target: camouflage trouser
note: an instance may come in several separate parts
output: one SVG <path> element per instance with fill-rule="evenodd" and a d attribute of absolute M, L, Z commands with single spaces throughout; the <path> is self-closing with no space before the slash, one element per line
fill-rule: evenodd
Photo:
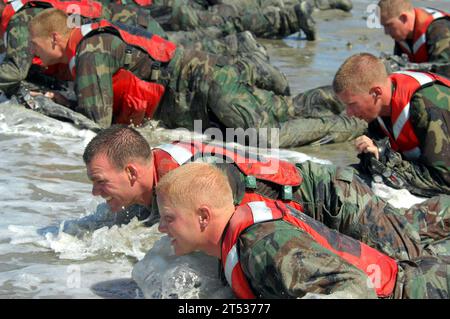
<path fill-rule="evenodd" d="M 287 147 L 299 146 L 319 141 L 330 142 L 338 142 L 350 140 L 362 134 L 368 126 L 363 121 L 345 116 L 333 116 L 317 118 L 304 118 L 298 110 L 305 107 L 299 104 L 294 104 L 292 98 L 278 95 L 266 90 L 262 90 L 250 85 L 243 77 L 250 72 L 239 72 L 234 66 L 226 66 L 215 70 L 209 93 L 209 108 L 225 127 L 234 128 L 241 128 L 245 130 L 253 128 L 257 130 L 260 139 L 260 145 Z M 277 132 L 273 129 L 278 129 L 278 137 Z"/>
<path fill-rule="evenodd" d="M 209 53 L 224 55 L 244 59 L 249 63 L 254 65 L 256 85 L 260 88 L 273 91 L 278 94 L 289 95 L 289 85 L 286 77 L 275 67 L 271 65 L 265 48 L 259 44 L 250 32 L 242 32 L 225 36 L 221 30 L 215 27 L 206 28 L 190 31 L 186 31 L 172 32 L 168 35 L 158 23 L 150 15 L 149 11 L 144 10 L 134 7 L 127 8 L 116 4 L 110 4 L 107 11 L 111 21 L 116 22 L 144 27 L 151 33 L 167 38 L 178 45 L 192 49 L 205 51 Z"/>
<path fill-rule="evenodd" d="M 450 299 L 450 258 L 446 257 L 421 257 L 410 261 L 402 261 L 398 263 L 399 269 L 396 285 L 393 297 L 397 299 Z"/>
<path fill-rule="evenodd" d="M 241 32 L 224 36 L 222 32 L 217 27 L 210 27 L 208 28 L 201 28 L 194 31 L 184 31 L 168 32 L 168 39 L 173 42 L 184 47 L 189 47 L 196 50 L 202 50 L 210 53 L 222 55 L 236 56 L 238 55 L 257 52 L 268 60 L 270 59 L 264 46 L 259 43 L 249 31 Z"/>
<path fill-rule="evenodd" d="M 377 196 L 354 172 L 351 168 L 341 168 L 331 165 L 321 165 L 310 162 L 297 165 L 304 180 L 299 188 L 295 193 L 295 199 L 303 205 L 306 214 L 322 222 L 329 227 L 363 242 L 376 249 L 398 260 L 408 260 L 421 256 L 432 255 L 445 256 L 450 255 L 450 196 L 444 195 L 432 198 L 420 204 L 415 205 L 408 209 L 400 209 L 394 207 Z"/>
<path fill-rule="evenodd" d="M 209 55 L 200 51 L 180 50 L 171 62 L 169 67 L 173 69 L 170 80 L 156 116 L 163 123 L 170 128 L 183 127 L 191 130 L 194 129 L 194 120 L 202 120 L 202 130 L 218 125 L 222 129 L 231 128 L 249 131 L 268 144 L 260 146 L 296 146 L 310 143 L 325 138 L 329 141 L 339 141 L 351 139 L 363 133 L 362 121 L 345 117 L 317 118 L 302 118 L 298 115 L 291 97 L 278 95 L 271 91 L 258 88 L 258 81 L 254 63 L 249 59 L 241 59 L 231 64 L 218 61 L 218 56 Z M 275 134 L 275 139 L 267 141 L 263 139 L 270 137 L 263 133 Z"/>
<path fill-rule="evenodd" d="M 212 28 L 208 28 L 195 31 L 186 31 L 170 32 L 169 39 L 177 44 L 187 48 L 204 51 L 210 53 L 221 55 L 225 55 L 233 58 L 227 63 L 234 64 L 239 64 L 240 60 L 253 65 L 255 85 L 262 89 L 268 90 L 281 95 L 290 95 L 289 83 L 285 75 L 277 68 L 270 64 L 268 55 L 264 46 L 260 45 L 250 32 L 247 31 L 229 35 L 224 37 L 219 37 L 216 33 L 214 38 L 209 36 Z"/>
<path fill-rule="evenodd" d="M 299 94 L 295 96 L 293 100 L 297 110 L 297 114 L 303 117 L 316 117 L 332 116 L 341 114 L 345 113 L 345 105 L 341 102 L 339 100 L 335 94 L 331 86 L 329 85 L 308 90 Z"/>
<path fill-rule="evenodd" d="M 279 8 L 272 6 L 261 8 L 258 7 L 247 11 L 241 12 L 232 6 L 224 5 L 210 7 L 208 10 L 198 10 L 189 6 L 176 6 L 173 8 L 172 17 L 169 23 L 163 26 L 173 31 L 182 30 L 196 30 L 197 28 L 215 26 L 219 28 L 225 33 L 231 33 L 247 30 L 253 32 L 257 37 L 274 38 L 280 38 L 298 32 L 300 28 L 299 18 L 294 7 Z"/>

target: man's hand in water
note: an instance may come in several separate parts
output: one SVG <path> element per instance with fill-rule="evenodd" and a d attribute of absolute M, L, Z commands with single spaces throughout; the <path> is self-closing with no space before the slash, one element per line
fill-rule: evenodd
<path fill-rule="evenodd" d="M 42 92 L 34 91 L 30 91 L 30 95 L 33 97 L 37 96 L 42 95 L 49 98 L 55 102 L 56 103 L 70 108 L 71 104 L 69 100 L 61 94 L 57 92 L 48 91 L 44 93 Z"/>

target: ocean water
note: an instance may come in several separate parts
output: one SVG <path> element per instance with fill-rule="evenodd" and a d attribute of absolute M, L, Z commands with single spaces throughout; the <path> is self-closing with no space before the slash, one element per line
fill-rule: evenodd
<path fill-rule="evenodd" d="M 102 227 L 73 236 L 60 231 L 73 220 L 87 220 L 97 225 L 106 224 L 115 218 L 100 199 L 91 196 L 91 188 L 81 156 L 86 145 L 95 134 L 90 131 L 78 129 L 5 101 L 0 107 L 0 298 L 215 298 L 232 296 L 229 289 L 221 285 L 216 276 L 217 260 L 201 254 L 179 257 L 173 256 L 169 241 L 157 231 L 157 226 L 145 227 L 136 218 L 124 226 Z M 329 84 L 337 68 L 346 57 L 361 50 L 377 53 L 390 50 L 392 43 L 379 29 L 369 29 L 366 22 L 368 6 L 376 1 L 354 0 L 354 11 L 346 15 L 331 14 L 318 16 L 319 40 L 315 43 L 307 43 L 292 36 L 282 41 L 263 41 L 271 55 L 272 62 L 287 74 L 294 94 L 315 86 Z M 309 159 L 342 165 L 358 162 L 351 143 L 279 151 L 278 157 L 299 162 Z M 422 200 L 404 191 L 396 191 L 377 184 L 374 190 L 395 205 L 406 207 Z M 152 146 L 171 141 L 184 134 L 180 131 L 157 128 L 146 134 Z M 416 3 L 448 9 L 448 1 L 416 1 Z"/>

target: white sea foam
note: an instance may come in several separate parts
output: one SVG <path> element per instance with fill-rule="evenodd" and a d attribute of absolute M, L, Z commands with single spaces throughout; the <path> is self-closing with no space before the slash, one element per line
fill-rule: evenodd
<path fill-rule="evenodd" d="M 230 288 L 223 285 L 217 277 L 217 259 L 206 255 L 202 253 L 195 253 L 183 256 L 174 256 L 169 237 L 164 235 L 160 240 L 155 243 L 153 247 L 147 254 L 144 259 L 137 263 L 133 269 L 132 276 L 147 298 L 230 298 L 232 295 Z"/>

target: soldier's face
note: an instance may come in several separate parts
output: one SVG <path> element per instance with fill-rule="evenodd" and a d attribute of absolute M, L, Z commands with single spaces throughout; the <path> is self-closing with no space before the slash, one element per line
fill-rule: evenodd
<path fill-rule="evenodd" d="M 385 34 L 390 36 L 391 37 L 396 41 L 403 41 L 407 39 L 410 32 L 408 26 L 407 21 L 407 17 L 406 15 L 402 15 L 398 17 L 390 18 L 385 18 L 382 14 L 381 19 L 381 24 L 383 25 Z"/>
<path fill-rule="evenodd" d="M 92 193 L 95 196 L 100 196 L 105 199 L 107 203 L 113 212 L 117 212 L 133 204 L 137 203 L 139 188 L 134 186 L 126 169 L 119 169 L 112 165 L 106 156 L 101 153 L 93 158 L 91 162 L 87 166 L 87 172 L 89 179 L 93 182 Z"/>
<path fill-rule="evenodd" d="M 373 94 L 367 93 L 359 93 L 355 94 L 349 91 L 344 91 L 336 95 L 346 106 L 346 111 L 348 116 L 354 116 L 364 120 L 369 123 L 376 119 L 380 113 L 381 109 L 381 105 L 380 100 L 376 98 Z"/>
<path fill-rule="evenodd" d="M 40 37 L 33 35 L 33 32 L 31 32 L 31 37 L 32 53 L 41 59 L 44 66 L 47 66 L 59 63 L 61 58 L 61 51 L 59 47 L 55 46 L 54 42 L 51 37 Z"/>
<path fill-rule="evenodd" d="M 160 220 L 158 230 L 161 232 L 166 234 L 170 237 L 172 246 L 176 255 L 178 256 L 190 253 L 200 249 L 201 245 L 201 230 L 198 215 L 192 210 L 179 206 L 175 207 L 162 195 L 158 194 L 157 200 L 160 216 Z"/>

